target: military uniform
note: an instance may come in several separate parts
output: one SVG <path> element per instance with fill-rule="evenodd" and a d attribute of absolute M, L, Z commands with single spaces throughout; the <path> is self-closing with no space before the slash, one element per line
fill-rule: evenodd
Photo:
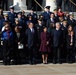
<path fill-rule="evenodd" d="M 37 14 L 33 12 L 34 13 L 29 13 L 27 16 L 27 17 L 31 15 L 33 19 L 35 25 L 37 22 Z M 34 11 L 33 7 L 32 9 L 31 7 L 31 11 Z"/>
<path fill-rule="evenodd" d="M 12 11 L 8 12 L 8 17 L 11 23 L 11 24 L 15 23 L 15 19 L 17 15 L 15 12 L 10 12 Z M 12 6 L 10 6 L 10 9 L 14 10 L 14 7 Z"/>

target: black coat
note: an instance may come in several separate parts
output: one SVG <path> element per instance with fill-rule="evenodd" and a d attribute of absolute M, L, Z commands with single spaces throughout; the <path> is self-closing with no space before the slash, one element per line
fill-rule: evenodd
<path fill-rule="evenodd" d="M 55 21 L 58 22 L 59 22 L 59 16 L 54 14 L 55 16 Z"/>
<path fill-rule="evenodd" d="M 38 24 L 35 26 L 37 34 L 37 38 L 40 39 L 41 37 L 41 32 L 43 32 L 43 27 L 44 25 L 41 26 Z"/>
<path fill-rule="evenodd" d="M 74 46 L 76 47 L 76 25 L 74 28 L 74 32 L 75 40 Z"/>
<path fill-rule="evenodd" d="M 76 23 L 75 19 L 72 20 L 68 19 L 68 25 L 72 25 L 74 27 Z"/>
<path fill-rule="evenodd" d="M 47 22 L 46 26 L 48 27 L 52 24 L 50 23 L 56 23 L 56 19 L 54 17 L 53 21 L 50 19 L 47 20 Z"/>
<path fill-rule="evenodd" d="M 18 49 L 18 42 L 20 42 L 20 44 L 25 44 L 25 40 L 26 42 L 24 33 L 20 32 L 20 37 L 18 39 L 17 34 L 15 31 L 14 36 L 15 42 L 14 40 L 15 44 L 15 45 Z"/>
<path fill-rule="evenodd" d="M 58 30 L 54 29 L 52 32 L 53 42 L 53 46 L 56 47 L 60 47 L 63 43 L 63 35 L 62 30 Z"/>
<path fill-rule="evenodd" d="M 73 43 L 72 41 L 73 45 L 71 46 L 70 47 L 71 41 L 71 36 L 69 35 L 68 34 L 66 38 L 67 40 L 67 48 L 73 48 L 74 44 L 74 35 L 73 38 Z"/>

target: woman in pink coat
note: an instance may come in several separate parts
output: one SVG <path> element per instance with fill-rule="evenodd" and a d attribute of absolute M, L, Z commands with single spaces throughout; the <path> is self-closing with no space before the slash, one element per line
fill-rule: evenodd
<path fill-rule="evenodd" d="M 50 53 L 50 45 L 51 47 L 50 40 L 50 35 L 47 31 L 47 28 L 45 27 L 44 26 L 43 31 L 41 34 L 41 41 L 40 50 L 39 50 L 42 54 L 42 56 L 43 64 L 47 64 L 48 56 L 49 51 Z"/>

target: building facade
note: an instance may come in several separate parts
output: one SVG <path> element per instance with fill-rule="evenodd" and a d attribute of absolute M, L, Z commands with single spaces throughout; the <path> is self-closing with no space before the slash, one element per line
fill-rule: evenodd
<path fill-rule="evenodd" d="M 14 5 L 16 11 L 17 10 L 30 10 L 31 7 L 34 7 L 35 10 L 41 11 L 42 10 L 38 4 L 37 6 L 37 3 L 33 0 L 8 0 L 8 8 L 10 5 Z M 35 0 L 43 7 L 44 7 L 48 5 L 49 7 L 50 5 L 52 9 L 51 10 L 55 9 L 56 7 L 56 0 Z"/>
<path fill-rule="evenodd" d="M 34 1 L 36 1 L 43 7 L 47 6 L 51 6 L 51 9 L 49 10 L 53 11 L 56 7 L 57 8 L 58 5 L 62 5 L 61 6 L 63 10 L 63 11 L 67 11 L 67 10 L 71 11 L 76 10 L 76 6 L 73 5 L 70 1 L 71 0 L 4 0 L 0 0 L 0 2 L 3 1 L 5 6 L 5 10 L 6 8 L 6 3 L 5 2 L 7 1 L 8 5 L 8 9 L 9 11 L 9 6 L 13 5 L 14 6 L 16 11 L 23 10 L 30 10 L 30 8 L 34 7 L 34 10 L 37 11 L 41 11 L 42 10 L 40 6 Z M 74 4 L 75 3 L 76 5 L 76 0 L 72 0 Z M 0 3 L 0 5 L 1 5 L 1 4 Z"/>

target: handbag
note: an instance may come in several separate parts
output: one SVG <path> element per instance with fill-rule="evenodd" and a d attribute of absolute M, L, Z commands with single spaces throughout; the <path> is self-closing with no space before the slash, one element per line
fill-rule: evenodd
<path fill-rule="evenodd" d="M 24 49 L 24 45 L 22 44 L 18 44 L 18 49 Z"/>

